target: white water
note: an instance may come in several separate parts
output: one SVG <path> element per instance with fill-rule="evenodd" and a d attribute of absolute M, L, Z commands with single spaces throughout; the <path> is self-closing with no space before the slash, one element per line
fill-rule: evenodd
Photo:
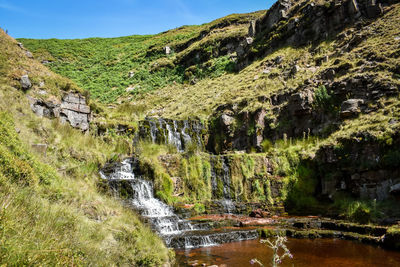
<path fill-rule="evenodd" d="M 173 127 L 167 123 L 166 124 L 167 129 L 168 133 L 168 143 L 176 147 L 178 152 L 183 152 L 182 140 L 181 139 L 181 134 L 177 129 L 177 125 L 176 121 L 173 121 Z"/>
<path fill-rule="evenodd" d="M 111 187 L 116 191 L 123 186 L 130 186 L 132 190 L 129 197 L 129 203 L 150 223 L 153 228 L 164 240 L 168 247 L 183 248 L 187 249 L 201 247 L 208 247 L 218 245 L 222 243 L 256 238 L 258 236 L 255 230 L 235 232 L 216 233 L 211 231 L 201 232 L 202 229 L 206 230 L 210 228 L 205 228 L 200 225 L 194 226 L 187 220 L 180 219 L 173 211 L 172 208 L 154 197 L 153 192 L 153 186 L 151 182 L 135 175 L 132 166 L 132 160 L 128 159 L 123 161 L 120 165 L 113 167 L 112 172 L 107 174 L 100 172 L 102 178 L 109 180 Z M 229 207 L 229 202 L 225 204 Z"/>
<path fill-rule="evenodd" d="M 202 147 L 201 135 L 202 127 L 201 123 L 195 123 L 189 124 L 189 121 L 186 120 L 179 122 L 175 120 L 170 120 L 150 118 L 148 119 L 150 134 L 151 141 L 154 143 L 161 143 L 161 140 L 164 140 L 165 144 L 173 145 L 177 150 L 179 152 L 183 152 L 192 142 L 196 142 L 199 147 Z M 182 123 L 183 125 L 181 128 L 178 123 Z"/>
<path fill-rule="evenodd" d="M 173 209 L 153 196 L 153 186 L 151 182 L 140 178 L 136 177 L 132 169 L 131 159 L 128 159 L 123 161 L 120 167 L 115 169 L 108 177 L 102 173 L 102 177 L 111 181 L 119 181 L 117 180 L 129 181 L 133 191 L 133 195 L 129 200 L 135 209 L 139 210 L 142 216 L 147 217 L 159 234 L 163 236 L 178 234 L 186 230 L 193 230 L 192 226 L 188 221 L 179 219 L 177 215 L 171 210 Z"/>
<path fill-rule="evenodd" d="M 165 240 L 167 246 L 172 245 L 170 243 L 174 236 L 180 235 L 188 231 L 193 231 L 198 230 L 187 220 L 182 220 L 173 212 L 172 208 L 154 197 L 153 192 L 153 187 L 152 182 L 136 177 L 132 169 L 132 163 L 130 159 L 127 159 L 122 162 L 120 166 L 115 168 L 111 174 L 106 175 L 102 172 L 100 173 L 102 178 L 111 181 L 128 181 L 132 188 L 133 194 L 129 200 L 130 204 L 139 211 L 142 216 L 147 219 L 160 236 Z M 185 237 L 185 248 L 201 247 L 218 245 L 207 236 L 194 236 L 196 240 L 201 240 L 200 244 L 193 245 L 190 236 Z"/>
<path fill-rule="evenodd" d="M 220 244 L 215 243 L 211 240 L 210 236 L 199 236 L 199 243 L 194 246 L 192 242 L 192 238 L 194 237 L 185 237 L 185 249 L 190 249 L 198 247 L 209 247 L 218 245 Z"/>

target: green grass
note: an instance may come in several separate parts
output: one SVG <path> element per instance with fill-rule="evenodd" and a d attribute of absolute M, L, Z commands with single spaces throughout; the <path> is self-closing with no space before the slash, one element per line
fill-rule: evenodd
<path fill-rule="evenodd" d="M 3 42 L 0 57 L 0 73 L 5 73 L 9 84 L 17 88 L 21 69 L 31 70 L 34 87 L 28 94 L 38 95 L 40 81 L 45 80 L 47 90 L 57 96 L 61 95 L 60 89 L 81 90 L 78 86 L 89 91 L 94 100 L 90 104 L 96 114 L 92 127 L 109 128 L 105 136 L 85 135 L 58 122 L 34 117 L 28 110 L 25 94 L 5 85 L 0 93 L 0 106 L 12 115 L 28 153 L 32 144 L 39 143 L 49 144 L 47 155 L 23 156 L 14 152 L 12 147 L 0 147 L 2 172 L 16 179 L 5 179 L 4 175 L 0 176 L 4 180 L 5 196 L 0 203 L 8 203 L 13 191 L 32 196 L 22 206 L 43 212 L 50 210 L 48 230 L 57 232 L 56 238 L 64 240 L 56 249 L 71 248 L 66 257 L 84 263 L 103 261 L 100 251 L 110 251 L 105 262 L 118 265 L 131 264 L 158 264 L 167 259 L 168 251 L 162 246 L 161 241 L 140 224 L 136 216 L 123 208 L 114 200 L 98 190 L 98 168 L 110 160 L 118 160 L 132 151 L 130 136 L 117 136 L 112 128 L 121 123 L 137 130 L 138 121 L 146 116 L 158 116 L 177 119 L 197 117 L 206 122 L 220 119 L 214 115 L 220 105 L 245 103 L 234 112 L 253 112 L 261 108 L 266 109 L 271 130 L 290 130 L 292 120 L 272 112 L 277 108 L 284 110 L 285 102 L 278 107 L 261 100 L 307 88 L 314 91 L 314 112 L 325 112 L 337 117 L 340 103 L 336 103 L 335 94 L 322 85 L 320 76 L 326 69 L 348 66 L 348 71 L 337 75 L 335 81 L 353 77 L 359 73 L 371 75 L 371 82 L 384 82 L 399 87 L 398 73 L 398 48 L 392 37 L 399 35 L 399 5 L 392 10 L 360 31 L 369 37 L 349 53 L 339 53 L 343 41 L 331 40 L 302 47 L 279 47 L 257 59 L 241 71 L 234 73 L 232 56 L 214 56 L 214 52 L 229 38 L 245 37 L 249 19 L 261 16 L 262 12 L 252 14 L 234 15 L 201 26 L 186 26 L 153 36 L 131 36 L 107 39 L 95 38 L 80 40 L 21 40 L 34 54 L 37 59 L 51 61 L 49 67 L 54 71 L 73 80 L 77 85 L 58 75 L 45 76 L 48 69 L 34 61 L 25 59 L 20 50 L 19 57 L 10 57 L 15 51 Z M 400 102 L 398 96 L 381 99 L 369 105 L 378 109 L 351 119 L 337 121 L 334 131 L 313 138 L 304 132 L 305 137 L 263 141 L 263 153 L 225 154 L 231 165 L 232 199 L 246 202 L 285 203 L 287 209 L 297 214 L 318 214 L 339 215 L 346 219 L 361 222 L 372 222 L 394 212 L 388 209 L 392 204 L 363 201 L 339 195 L 334 196 L 334 203 L 322 203 L 317 200 L 315 194 L 318 183 L 316 169 L 311 163 L 319 150 L 330 145 L 340 149 L 345 142 L 356 142 L 363 145 L 370 141 L 391 146 L 395 135 L 400 132 Z M 192 203 L 196 213 L 204 212 L 205 203 L 213 198 L 223 197 L 223 184 L 220 179 L 217 184 L 216 196 L 212 196 L 210 156 L 193 148 L 179 155 L 174 147 L 140 142 L 135 150 L 139 155 L 141 168 L 154 182 L 156 195 L 168 204 Z M 7 239 L 11 239 L 7 255 L 14 255 L 17 247 L 21 246 L 20 259 L 29 260 L 30 242 L 39 237 L 26 235 L 26 248 L 19 243 L 25 236 L 10 237 L 12 232 L 8 232 Z M 391 168 L 398 166 L 398 150 L 392 148 L 382 157 L 384 166 Z M 363 61 L 378 55 L 382 57 L 375 68 L 361 70 Z M 278 197 L 272 197 L 272 183 L 283 184 Z M 21 216 L 10 207 L 11 215 L 3 220 L 9 225 L 14 225 L 13 216 Z M 185 65 L 195 53 L 203 54 L 205 59 Z M 60 213 L 66 222 L 60 230 L 55 219 Z M 50 264 L 56 263 L 54 257 L 43 255 L 40 260 Z M 171 46 L 174 52 L 167 57 L 162 51 L 165 45 Z M 295 63 L 301 68 L 296 75 L 287 75 Z M 315 60 L 329 55 L 329 60 L 318 67 Z M 264 157 L 272 162 L 272 173 L 267 173 Z M 21 215 L 22 225 L 32 223 L 32 217 Z M 273 63 L 278 55 L 284 59 L 280 66 Z M 256 48 L 268 49 L 270 39 Z M 44 237 L 40 237 L 40 244 L 53 244 Z M 215 167 L 221 175 L 222 162 L 216 162 Z M 253 134 L 256 128 L 250 124 L 248 135 Z M 63 236 L 76 230 L 70 239 Z M 349 33 L 343 42 L 349 41 L 353 35 Z M 125 91 L 127 87 L 136 88 L 131 92 Z M 278 33 L 267 38 L 280 38 Z M 313 79 L 317 80 L 316 84 L 307 85 Z M 133 78 L 127 77 L 130 71 L 134 72 Z M 182 183 L 174 189 L 176 180 Z M 8 99 L 16 99 L 11 106 Z M 240 122 L 231 127 L 241 127 Z M 45 165 L 34 165 L 38 161 Z M 46 171 L 56 173 L 49 176 Z M 355 97 L 349 93 L 346 98 Z M 50 247 L 43 245 L 43 251 Z M 367 136 L 372 140 L 363 140 Z"/>
<path fill-rule="evenodd" d="M 39 82 L 45 80 L 45 89 L 48 93 L 44 98 L 60 98 L 64 92 L 65 84 L 74 84 L 69 80 L 53 73 L 35 61 L 28 59 L 18 47 L 15 41 L 0 31 L 0 71 L 6 74 L 0 77 L 0 265 L 11 266 L 89 266 L 158 266 L 173 260 L 173 256 L 159 237 L 143 224 L 132 210 L 126 208 L 107 191 L 102 190 L 98 169 L 111 159 L 115 160 L 128 154 L 130 149 L 129 137 L 108 135 L 101 137 L 83 133 L 67 125 L 60 124 L 57 120 L 50 120 L 37 117 L 31 110 L 27 96 L 38 97 Z M 21 74 L 21 70 L 28 71 L 34 87 L 26 93 L 18 89 L 19 82 L 13 78 Z M 34 144 L 47 144 L 46 154 L 33 148 Z M 80 91 L 79 87 L 70 89 Z"/>
<path fill-rule="evenodd" d="M 27 149 L 18 136 L 11 116 L 3 112 L 0 116 L 0 207 L 0 240 L 1 244 L 0 263 L 5 263 L 9 265 L 83 265 L 94 264 L 100 266 L 111 266 L 115 264 L 140 264 L 157 266 L 168 259 L 168 251 L 159 239 L 147 228 L 143 226 L 135 215 L 110 198 L 97 192 L 95 180 L 89 179 L 82 180 L 68 176 L 61 177 L 50 165 L 41 163 L 39 159 Z"/>
<path fill-rule="evenodd" d="M 55 39 L 43 40 L 19 39 L 26 47 L 32 51 L 37 59 L 50 61 L 49 67 L 55 72 L 67 77 L 76 82 L 78 86 L 90 92 L 92 97 L 104 103 L 114 103 L 121 97 L 125 98 L 164 87 L 173 83 L 183 83 L 186 78 L 184 68 L 174 63 L 191 51 L 198 49 L 199 45 L 211 49 L 217 45 L 218 41 L 226 37 L 226 30 L 218 30 L 219 27 L 229 26 L 233 34 L 238 35 L 238 30 L 246 30 L 248 21 L 261 15 L 262 12 L 246 14 L 236 14 L 199 26 L 185 26 L 169 31 L 155 35 L 121 37 L 117 38 L 95 38 L 76 40 L 59 40 Z M 230 62 L 225 59 L 219 59 L 215 61 L 211 61 L 205 66 L 198 66 L 195 74 L 198 79 L 210 74 L 217 76 L 224 74 L 226 70 L 230 71 Z M 176 50 L 189 45 L 190 46 L 179 53 L 175 52 L 168 56 L 162 50 L 167 45 Z M 134 71 L 134 76 L 129 79 L 129 72 Z M 129 87 L 136 88 L 130 92 L 125 91 Z M 202 40 L 191 44 L 196 39 Z M 205 46 L 201 42 L 207 42 Z M 191 76 L 187 71 L 186 75 Z M 202 38 L 203 33 L 206 37 Z"/>

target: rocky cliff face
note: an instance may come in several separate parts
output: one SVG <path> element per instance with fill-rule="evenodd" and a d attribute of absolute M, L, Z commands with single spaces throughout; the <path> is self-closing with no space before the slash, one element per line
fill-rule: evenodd
<path fill-rule="evenodd" d="M 154 143 L 171 145 L 175 147 L 178 152 L 182 152 L 192 145 L 202 150 L 204 149 L 205 126 L 199 120 L 175 120 L 159 118 L 147 118 L 139 123 L 139 135 L 138 137 L 144 140 L 148 140 Z"/>
<path fill-rule="evenodd" d="M 60 102 L 56 101 L 44 101 L 39 99 L 29 98 L 30 102 L 31 108 L 38 116 L 50 118 L 58 118 L 63 123 L 69 123 L 72 127 L 77 128 L 83 131 L 89 130 L 89 125 L 91 118 L 91 114 L 90 107 L 87 105 L 86 98 L 79 94 L 69 93 L 64 96 Z"/>
<path fill-rule="evenodd" d="M 324 5 L 319 5 L 311 1 L 279 0 L 273 5 L 263 17 L 250 23 L 249 31 L 248 35 L 255 37 L 254 45 L 247 48 L 245 53 L 242 54 L 239 59 L 239 69 L 245 66 L 255 58 L 272 51 L 278 47 L 287 45 L 294 46 L 299 46 L 333 37 L 345 28 L 346 26 L 361 23 L 366 19 L 373 19 L 378 17 L 385 13 L 383 9 L 396 1 L 388 0 L 377 1 L 373 0 L 355 0 L 333 1 L 328 2 Z"/>
<path fill-rule="evenodd" d="M 358 143 L 351 140 L 343 140 L 340 147 L 328 146 L 322 148 L 318 151 L 317 156 L 314 160 L 318 166 L 321 183 L 320 194 L 331 197 L 338 191 L 348 192 L 357 197 L 363 199 L 387 200 L 391 196 L 396 196 L 399 192 L 398 190 L 400 181 L 399 158 L 400 153 L 399 149 L 400 145 L 398 136 L 391 140 L 389 144 L 375 139 L 367 135 L 358 135 Z"/>

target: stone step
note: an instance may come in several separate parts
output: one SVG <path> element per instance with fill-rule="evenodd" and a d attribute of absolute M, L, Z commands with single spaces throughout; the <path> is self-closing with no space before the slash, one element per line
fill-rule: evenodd
<path fill-rule="evenodd" d="M 179 249 L 197 248 L 202 247 L 213 246 L 225 243 L 237 242 L 239 241 L 256 239 L 260 236 L 256 229 L 251 229 L 245 230 L 237 228 L 225 228 L 223 229 L 219 229 L 204 231 L 198 231 L 186 232 L 180 235 L 175 235 L 164 238 L 168 247 Z"/>

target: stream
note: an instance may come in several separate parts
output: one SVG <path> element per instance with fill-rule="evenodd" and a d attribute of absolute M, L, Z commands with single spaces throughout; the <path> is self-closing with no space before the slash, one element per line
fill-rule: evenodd
<path fill-rule="evenodd" d="M 110 167 L 101 172 L 102 178 L 107 180 L 111 188 L 118 197 L 124 196 L 125 202 L 140 214 L 145 222 L 164 239 L 166 245 L 176 251 L 176 266 L 210 266 L 215 265 L 220 266 L 251 266 L 250 260 L 256 258 L 268 266 L 272 256 L 271 249 L 260 243 L 257 229 L 249 227 L 233 227 L 211 228 L 208 223 L 204 223 L 200 220 L 185 220 L 176 215 L 172 208 L 154 197 L 152 182 L 141 177 L 135 173 L 135 160 L 131 158 Z M 340 239 L 289 239 L 287 246 L 293 255 L 294 259 L 285 259 L 281 266 L 303 266 L 312 267 L 322 266 L 326 267 L 349 266 L 354 267 L 381 266 L 400 266 L 400 253 L 382 249 L 378 247 Z"/>
<path fill-rule="evenodd" d="M 280 266 L 313 267 L 389 267 L 400 266 L 400 253 L 398 252 L 385 250 L 375 246 L 367 245 L 357 242 L 338 239 L 295 239 L 289 238 L 287 245 L 294 257 L 293 259 L 285 258 Z M 233 267 L 260 266 L 257 264 L 251 265 L 250 260 L 255 258 L 262 262 L 265 266 L 269 266 L 272 256 L 272 250 L 259 242 L 259 240 L 250 240 L 225 244 L 213 247 L 201 248 L 189 250 L 176 250 L 176 266 L 212 266 L 212 265 Z"/>

